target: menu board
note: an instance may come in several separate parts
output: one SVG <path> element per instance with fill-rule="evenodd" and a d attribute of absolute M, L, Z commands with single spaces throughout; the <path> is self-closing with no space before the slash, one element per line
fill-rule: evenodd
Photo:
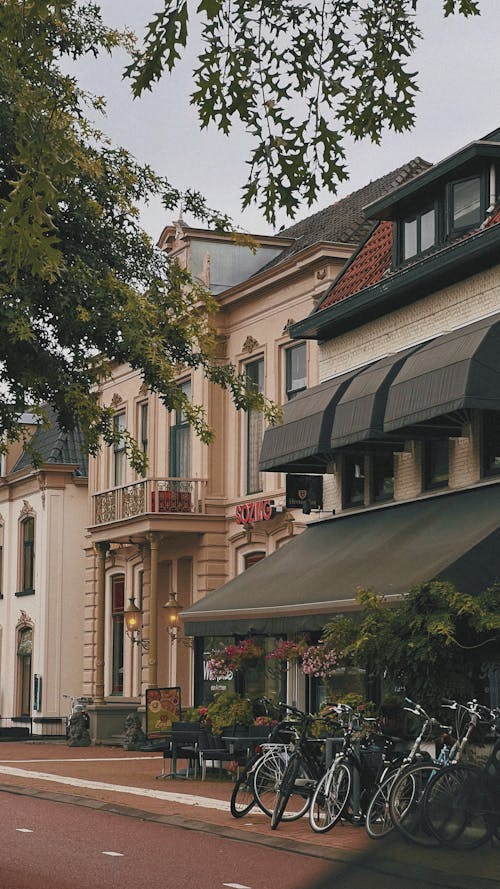
<path fill-rule="evenodd" d="M 151 688 L 146 690 L 146 733 L 148 738 L 158 738 L 166 735 L 170 728 L 172 721 L 180 721 L 181 715 L 181 687 L 167 687 L 165 688 Z"/>

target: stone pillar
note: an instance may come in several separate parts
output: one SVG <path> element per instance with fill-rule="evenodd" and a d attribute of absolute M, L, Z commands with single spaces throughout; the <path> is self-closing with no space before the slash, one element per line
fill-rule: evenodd
<path fill-rule="evenodd" d="M 95 681 L 94 699 L 95 703 L 102 703 L 104 700 L 104 658 L 105 630 L 105 565 L 106 557 L 109 547 L 109 542 L 103 542 L 95 545 L 98 558 L 97 587 L 97 603 L 96 626 Z"/>
<path fill-rule="evenodd" d="M 150 549 L 150 603 L 149 626 L 149 687 L 156 687 L 158 684 L 157 674 L 158 670 L 158 659 L 157 655 L 158 637 L 158 618 L 157 620 L 158 607 L 157 603 L 158 597 L 158 553 L 160 536 L 152 532 L 147 535 Z"/>

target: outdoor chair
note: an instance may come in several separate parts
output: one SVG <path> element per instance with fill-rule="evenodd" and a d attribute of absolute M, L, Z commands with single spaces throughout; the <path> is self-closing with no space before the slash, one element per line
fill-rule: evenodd
<path fill-rule="evenodd" d="M 199 737 L 198 754 L 202 780 L 206 780 L 206 773 L 207 767 L 215 768 L 218 764 L 219 772 L 219 776 L 222 776 L 223 763 L 234 761 L 235 757 L 234 752 L 230 752 L 229 748 L 223 742 L 219 737 L 214 736 L 211 732 L 206 729 L 201 729 Z"/>

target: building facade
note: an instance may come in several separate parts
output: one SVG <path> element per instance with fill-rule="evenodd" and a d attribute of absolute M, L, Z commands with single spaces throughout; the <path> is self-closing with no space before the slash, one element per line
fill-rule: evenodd
<path fill-rule="evenodd" d="M 287 501 L 285 476 L 260 473 L 259 461 L 264 425 L 258 412 L 236 412 L 228 396 L 199 374 L 179 369 L 178 383 L 195 403 L 203 405 L 216 437 L 212 446 L 201 445 L 179 412 L 167 412 L 157 397 L 143 389 L 139 375 L 126 366 L 115 367 L 101 391 L 102 402 L 114 408 L 117 427 L 131 430 L 148 458 L 147 477 L 138 479 L 127 464 L 122 447 L 107 448 L 89 463 L 89 488 L 91 512 L 86 551 L 84 692 L 94 697 L 91 733 L 96 740 L 121 732 L 125 715 L 142 704 L 146 687 L 181 687 L 182 705 L 207 702 L 215 688 L 205 666 L 211 649 L 222 637 L 217 631 L 191 637 L 181 628 L 163 627 L 164 605 L 173 597 L 184 610 L 201 601 L 225 583 L 283 547 L 315 518 L 309 496 Z M 220 305 L 217 320 L 221 359 L 234 365 L 256 387 L 277 403 L 293 403 L 306 388 L 318 385 L 318 347 L 315 341 L 291 340 L 290 327 L 313 310 L 328 284 L 333 282 L 367 227 L 360 208 L 366 201 L 380 196 L 392 185 L 403 182 L 429 165 L 418 159 L 274 238 L 254 238 L 255 253 L 229 237 L 191 228 L 180 222 L 165 229 L 158 244 L 212 291 Z M 131 635 L 126 632 L 127 610 L 140 609 L 139 630 Z M 266 691 L 268 678 L 261 676 L 256 681 L 261 692 Z M 323 505 L 314 491 L 316 509 Z"/>
<path fill-rule="evenodd" d="M 291 326 L 292 337 L 319 343 L 319 383 L 284 408 L 284 423 L 265 432 L 260 462 L 262 472 L 323 474 L 330 514 L 309 526 L 300 539 L 253 570 L 252 577 L 239 576 L 184 615 L 189 633 L 204 633 L 208 627 L 244 634 L 256 626 L 260 633 L 318 632 L 332 615 L 356 609 L 356 590 L 363 586 L 397 599 L 418 582 L 447 578 L 464 592 L 480 591 L 500 579 L 500 338 L 500 130 L 469 145 L 367 206 L 366 215 L 372 230 L 309 316 Z M 495 705 L 499 696 L 499 655 L 483 665 L 484 691 Z M 266 592 L 249 602 L 249 583 Z"/>
<path fill-rule="evenodd" d="M 84 575 L 83 543 L 87 521 L 87 464 L 80 433 L 63 433 L 52 416 L 50 430 L 40 426 L 33 415 L 24 415 L 20 421 L 41 463 L 34 469 L 31 455 L 22 449 L 21 441 L 10 446 L 2 461 L 0 488 L 0 734 L 10 736 L 63 734 L 68 703 L 64 696 L 76 696 L 82 692 L 83 612 L 82 590 Z"/>

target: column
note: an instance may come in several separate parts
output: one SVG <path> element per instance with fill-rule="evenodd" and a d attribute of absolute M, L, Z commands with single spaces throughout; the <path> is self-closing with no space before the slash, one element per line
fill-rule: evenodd
<path fill-rule="evenodd" d="M 158 610 L 157 602 L 158 598 L 158 555 L 160 536 L 152 532 L 147 535 L 149 543 L 150 551 L 150 603 L 149 626 L 149 658 L 148 662 L 149 668 L 149 687 L 156 687 L 158 684 L 157 676 L 158 660 L 157 656 L 158 636 L 158 620 L 157 616 Z"/>
<path fill-rule="evenodd" d="M 109 547 L 109 542 L 105 542 L 95 544 L 98 559 L 96 625 L 95 686 L 94 699 L 96 703 L 102 703 L 104 700 L 104 667 L 105 619 L 105 565 L 106 557 Z"/>

